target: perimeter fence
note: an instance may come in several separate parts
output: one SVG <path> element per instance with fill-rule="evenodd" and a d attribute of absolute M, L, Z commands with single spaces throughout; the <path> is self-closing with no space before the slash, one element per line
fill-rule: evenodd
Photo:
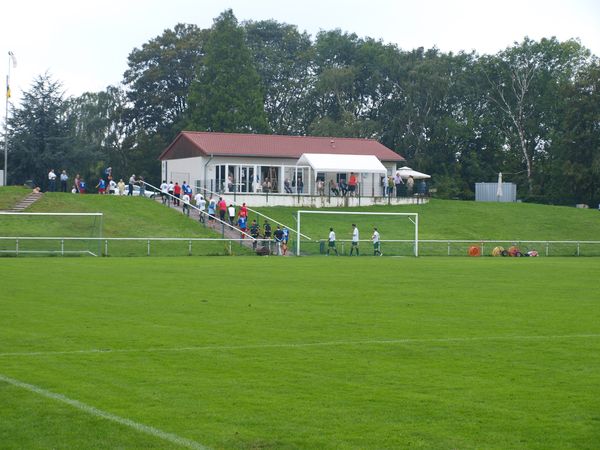
<path fill-rule="evenodd" d="M 45 237 L 12 237 L 0 237 L 0 256 L 74 256 L 78 255 L 135 257 L 136 256 L 194 256 L 255 255 L 257 249 L 267 249 L 258 254 L 270 254 L 277 253 L 280 247 L 272 240 L 257 238 L 256 249 L 248 244 L 249 239 L 215 238 L 173 238 L 139 237 L 135 238 Z M 558 256 L 595 257 L 600 256 L 600 241 L 584 241 L 566 240 L 560 241 L 538 240 L 418 240 L 418 256 L 469 256 L 473 247 L 477 247 L 479 256 L 491 256 L 496 247 L 507 249 L 515 246 L 523 256 L 534 250 L 539 256 L 548 257 Z M 381 240 L 381 250 L 384 256 L 414 257 L 415 240 Z M 327 254 L 328 245 L 326 240 L 302 240 L 302 256 L 318 256 Z M 372 246 L 370 240 L 360 240 L 360 256 L 373 256 Z M 338 255 L 349 255 L 351 240 L 342 240 L 337 242 Z M 295 244 L 291 239 L 288 245 L 289 250 L 295 248 Z M 288 255 L 294 252 L 288 251 Z"/>

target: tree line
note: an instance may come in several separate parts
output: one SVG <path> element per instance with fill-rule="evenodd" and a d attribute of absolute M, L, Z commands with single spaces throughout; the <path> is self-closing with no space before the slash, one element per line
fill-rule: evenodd
<path fill-rule="evenodd" d="M 393 44 L 337 30 L 319 32 L 314 38 L 294 26 L 270 20 L 239 23 L 232 10 L 225 10 L 208 29 L 181 23 L 131 51 L 121 85 L 65 99 L 63 85 L 46 73 L 36 78 L 18 106 L 14 106 L 8 122 L 9 182 L 14 185 L 31 178 L 41 184 L 49 168 L 67 168 L 93 180 L 108 166 L 124 176 L 135 172 L 158 184 L 161 170 L 157 157 L 181 130 L 373 138 L 405 157 L 412 167 L 432 175 L 432 184 L 439 197 L 473 199 L 475 182 L 495 181 L 501 171 L 505 180 L 518 184 L 519 199 L 556 204 L 586 203 L 594 206 L 600 202 L 600 66 L 598 58 L 576 40 L 559 41 L 553 37 L 537 41 L 527 38 L 493 55 L 479 55 L 474 52 L 444 53 L 435 48 L 404 50 Z"/>

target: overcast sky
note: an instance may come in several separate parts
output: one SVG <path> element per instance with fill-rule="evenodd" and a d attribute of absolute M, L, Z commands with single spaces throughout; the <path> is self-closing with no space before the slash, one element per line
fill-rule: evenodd
<path fill-rule="evenodd" d="M 600 0 L 505 0 L 501 1 L 469 0 L 442 1 L 428 0 L 300 0 L 225 0 L 221 1 L 191 0 L 52 0 L 14 0 L 2 7 L 3 17 L 0 33 L 0 73 L 5 79 L 8 71 L 8 50 L 16 55 L 18 66 L 10 71 L 13 100 L 18 101 L 21 91 L 29 89 L 33 79 L 46 72 L 63 84 L 67 95 L 79 95 L 84 92 L 105 90 L 106 86 L 119 84 L 127 67 L 127 56 L 131 51 L 179 23 L 192 23 L 207 29 L 222 11 L 231 7 L 239 21 L 274 19 L 279 22 L 297 25 L 300 31 L 307 31 L 313 38 L 319 30 L 338 29 L 396 44 L 405 50 L 421 47 L 430 48 L 435 46 L 444 51 L 474 50 L 481 54 L 493 54 L 528 36 L 534 39 L 555 36 L 561 41 L 576 37 L 596 55 L 600 56 Z"/>

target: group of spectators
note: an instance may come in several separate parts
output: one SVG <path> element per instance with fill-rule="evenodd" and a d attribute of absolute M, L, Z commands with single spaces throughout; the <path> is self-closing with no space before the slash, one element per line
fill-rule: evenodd
<path fill-rule="evenodd" d="M 113 179 L 112 172 L 112 168 L 109 167 L 104 170 L 103 175 L 99 177 L 95 187 L 100 195 L 109 194 L 113 194 L 134 196 L 134 186 L 139 186 L 139 196 L 145 196 L 145 183 L 143 177 L 136 178 L 135 173 L 130 177 L 126 185 L 122 178 L 117 182 Z M 68 192 L 69 176 L 64 168 L 58 176 L 54 169 L 50 169 L 47 177 L 48 181 L 47 188 L 48 192 L 57 192 L 57 179 L 60 183 L 59 192 Z M 89 191 L 86 181 L 77 173 L 70 188 L 70 192 L 77 194 L 83 194 Z"/>
<path fill-rule="evenodd" d="M 416 185 L 413 176 L 409 176 L 404 180 L 398 171 L 396 174 L 383 179 L 382 183 L 384 184 L 384 195 L 388 197 L 401 197 L 405 196 L 409 197 L 416 194 L 425 196 L 427 189 L 426 181 L 422 180 Z"/>

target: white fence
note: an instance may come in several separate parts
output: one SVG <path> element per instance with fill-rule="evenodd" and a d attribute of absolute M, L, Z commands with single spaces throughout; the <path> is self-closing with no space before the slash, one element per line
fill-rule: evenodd
<path fill-rule="evenodd" d="M 35 255 L 58 256 L 81 255 L 106 256 L 207 256 L 230 255 L 255 255 L 254 249 L 242 243 L 248 243 L 249 239 L 213 238 L 95 238 L 69 237 L 0 237 L 0 256 L 22 256 Z M 491 256 L 493 249 L 499 245 L 507 249 L 512 246 L 518 247 L 522 254 L 534 249 L 542 256 L 584 256 L 596 257 L 600 256 L 600 241 L 502 240 L 420 240 L 418 241 L 419 249 L 419 256 L 468 256 L 471 246 L 478 246 L 481 256 Z M 381 248 L 385 256 L 413 256 L 415 240 L 381 240 Z M 320 255 L 324 246 L 322 240 L 308 241 L 302 240 L 302 255 Z M 271 251 L 275 249 L 274 241 L 257 239 L 257 247 L 265 247 Z M 369 241 L 361 241 L 361 255 L 371 255 Z M 340 245 L 340 254 L 345 254 L 345 241 L 338 241 Z M 288 248 L 294 248 L 295 243 L 290 240 Z"/>

